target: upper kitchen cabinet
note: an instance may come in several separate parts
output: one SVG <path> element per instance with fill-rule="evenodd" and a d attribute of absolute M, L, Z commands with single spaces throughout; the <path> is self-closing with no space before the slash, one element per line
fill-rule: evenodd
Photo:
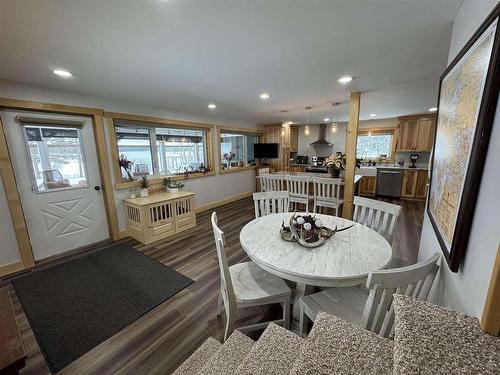
<path fill-rule="evenodd" d="M 398 140 L 396 148 L 397 151 L 431 152 L 433 144 L 435 129 L 435 125 L 436 121 L 435 116 L 424 115 L 422 116 L 414 116 L 402 117 L 398 118 L 399 128 Z"/>

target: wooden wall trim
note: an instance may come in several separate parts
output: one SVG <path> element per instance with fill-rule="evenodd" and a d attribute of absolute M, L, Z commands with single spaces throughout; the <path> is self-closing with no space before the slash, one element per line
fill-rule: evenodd
<path fill-rule="evenodd" d="M 1 277 L 12 274 L 17 272 L 22 271 L 26 268 L 23 261 L 18 261 L 16 262 L 15 262 L 3 265 L 0 266 L 0 277 Z"/>
<path fill-rule="evenodd" d="M 500 336 L 500 244 L 499 244 L 495 261 L 493 268 L 486 300 L 483 310 L 483 312 L 480 324 L 482 329 L 487 333 L 494 336 Z"/>
<path fill-rule="evenodd" d="M 112 112 L 104 112 L 104 117 L 108 118 L 134 121 L 156 123 L 154 124 L 167 125 L 194 128 L 213 128 L 213 124 L 200 123 L 181 120 L 168 119 L 157 117 L 138 115 L 122 113 Z"/>
<path fill-rule="evenodd" d="M 104 110 L 100 109 L 65 105 L 50 103 L 44 103 L 32 101 L 15 99 L 4 98 L 0 98 L 0 107 L 5 108 L 14 109 L 29 110 L 45 112 L 62 113 L 66 114 L 85 115 L 102 115 Z"/>
<path fill-rule="evenodd" d="M 352 219 L 353 215 L 353 203 L 355 186 L 354 184 L 354 180 L 356 165 L 356 151 L 358 131 L 361 93 L 358 92 L 350 94 L 349 109 L 349 116 L 347 132 L 345 153 L 346 153 L 345 179 L 344 192 L 344 202 L 342 210 L 342 216 L 347 219 Z"/>
<path fill-rule="evenodd" d="M 24 268 L 30 268 L 34 266 L 34 259 L 25 219 L 19 194 L 17 189 L 17 185 L 3 126 L 1 119 L 0 120 L 0 174 L 4 187 L 6 197 L 15 233 L 20 254 Z"/>
<path fill-rule="evenodd" d="M 99 169 L 101 181 L 103 188 L 103 195 L 105 207 L 108 223 L 110 236 L 112 240 L 119 240 L 119 231 L 118 220 L 111 177 L 107 150 L 106 145 L 106 140 L 103 122 L 101 115 L 94 115 L 92 118 L 95 142 L 97 152 Z"/>

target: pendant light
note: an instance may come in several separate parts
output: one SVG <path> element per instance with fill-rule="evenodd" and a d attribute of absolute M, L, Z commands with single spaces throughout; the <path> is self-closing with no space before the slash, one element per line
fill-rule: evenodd
<path fill-rule="evenodd" d="M 332 134 L 333 133 L 335 133 L 337 131 L 338 123 L 334 121 L 334 123 L 333 121 L 330 127 L 331 129 Z M 333 103 L 332 105 L 335 107 L 339 105 L 341 103 Z"/>
<path fill-rule="evenodd" d="M 310 135 L 310 129 L 308 117 L 309 113 L 309 111 L 312 107 L 308 106 L 310 107 L 305 107 L 306 111 L 306 122 L 304 130 L 304 134 L 306 135 Z"/>
<path fill-rule="evenodd" d="M 288 111 L 286 110 L 281 110 L 282 116 L 282 125 L 281 123 L 282 128 L 288 128 L 289 126 L 289 122 L 286 122 L 285 119 L 285 113 Z"/>

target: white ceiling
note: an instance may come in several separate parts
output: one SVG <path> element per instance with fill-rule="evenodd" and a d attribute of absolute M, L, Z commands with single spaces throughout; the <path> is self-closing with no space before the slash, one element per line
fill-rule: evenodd
<path fill-rule="evenodd" d="M 312 106 L 310 122 L 321 122 L 325 115 L 338 121 L 347 119 L 348 92 L 362 91 L 361 119 L 366 119 L 371 112 L 381 118 L 423 112 L 436 104 L 438 79 L 446 64 L 452 25 L 460 0 L 414 0 L 260 1 L 204 0 L 112 1 L 2 0 L 0 4 L 0 78 L 99 96 L 120 99 L 197 114 L 212 113 L 206 108 L 209 101 L 218 104 L 213 116 L 260 122 L 280 122 L 280 109 L 289 109 L 288 120 L 304 122 L 304 106 Z M 76 78 L 64 80 L 52 74 L 54 68 L 65 68 L 75 73 Z M 352 83 L 344 86 L 336 82 L 339 77 L 347 74 L 357 77 Z M 258 95 L 265 90 L 273 95 L 269 101 L 263 102 Z M 334 109 L 332 102 L 344 103 Z"/>

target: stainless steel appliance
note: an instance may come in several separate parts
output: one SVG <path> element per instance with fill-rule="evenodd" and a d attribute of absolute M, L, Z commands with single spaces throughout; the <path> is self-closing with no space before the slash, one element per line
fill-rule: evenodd
<path fill-rule="evenodd" d="M 394 168 L 377 168 L 377 179 L 376 194 L 378 195 L 392 197 L 400 197 L 401 193 L 402 184 L 404 173 L 404 169 Z"/>
<path fill-rule="evenodd" d="M 318 147 L 326 147 L 324 146 L 330 147 L 334 145 L 326 140 L 327 124 L 320 124 L 319 127 L 319 139 L 309 144 L 309 146 Z"/>
<path fill-rule="evenodd" d="M 327 173 L 328 171 L 326 167 L 324 166 L 316 166 L 310 165 L 305 168 L 305 172 L 316 173 Z"/>
<path fill-rule="evenodd" d="M 296 161 L 294 162 L 297 164 L 308 164 L 309 160 L 307 159 L 309 159 L 307 155 L 297 155 L 295 158 Z"/>
<path fill-rule="evenodd" d="M 290 152 L 289 157 L 289 163 L 296 163 L 297 153 L 298 152 Z"/>

